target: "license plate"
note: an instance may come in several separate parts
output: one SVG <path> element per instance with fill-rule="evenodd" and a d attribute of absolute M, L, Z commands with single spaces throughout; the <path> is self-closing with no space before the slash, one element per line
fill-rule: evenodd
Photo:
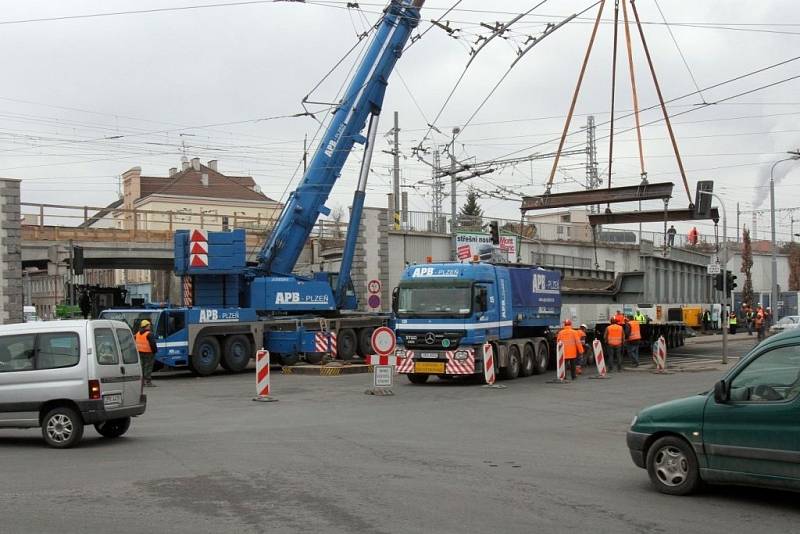
<path fill-rule="evenodd" d="M 443 374 L 445 371 L 445 366 L 444 362 L 416 362 L 414 367 L 415 373 L 439 374 Z"/>
<path fill-rule="evenodd" d="M 420 358 L 434 359 L 438 359 L 439 355 L 437 352 L 420 352 L 419 355 Z"/>
<path fill-rule="evenodd" d="M 121 404 L 122 400 L 122 394 L 110 394 L 103 397 L 105 406 L 113 405 L 117 405 Z"/>

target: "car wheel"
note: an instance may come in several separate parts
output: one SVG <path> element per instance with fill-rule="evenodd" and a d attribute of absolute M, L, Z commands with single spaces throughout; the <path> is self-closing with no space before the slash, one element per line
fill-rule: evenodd
<path fill-rule="evenodd" d="M 548 350 L 546 342 L 539 342 L 536 346 L 534 372 L 537 375 L 545 373 L 547 371 L 549 360 Z"/>
<path fill-rule="evenodd" d="M 510 345 L 508 349 L 508 365 L 500 370 L 501 377 L 504 379 L 509 380 L 517 378 L 520 374 L 521 362 L 521 358 L 519 348 L 517 345 Z"/>
<path fill-rule="evenodd" d="M 374 329 L 372 328 L 363 328 L 358 331 L 358 355 L 363 358 L 374 353 L 371 340 Z"/>
<path fill-rule="evenodd" d="M 73 446 L 81 440 L 84 428 L 83 422 L 78 413 L 70 407 L 58 407 L 49 411 L 42 420 L 42 434 L 45 441 L 49 446 L 56 448 L 68 448 Z"/>
<path fill-rule="evenodd" d="M 123 418 L 108 420 L 94 425 L 96 431 L 104 437 L 109 438 L 117 438 L 125 434 L 129 428 L 131 423 L 131 417 L 125 417 Z"/>
<path fill-rule="evenodd" d="M 337 354 L 339 358 L 345 361 L 351 361 L 356 354 L 358 343 L 357 337 L 354 330 L 350 329 L 341 329 L 337 335 Z"/>
<path fill-rule="evenodd" d="M 241 335 L 227 336 L 224 345 L 222 357 L 220 364 L 227 370 L 233 372 L 240 372 L 247 368 L 251 358 L 254 354 L 249 336 Z"/>
<path fill-rule="evenodd" d="M 520 371 L 520 375 L 524 377 L 528 377 L 534 374 L 535 362 L 535 351 L 532 343 L 525 343 L 523 350 L 522 359 L 522 363 Z"/>
<path fill-rule="evenodd" d="M 426 374 L 412 373 L 407 375 L 409 381 L 413 384 L 423 384 L 427 382 L 430 375 Z"/>
<path fill-rule="evenodd" d="M 667 436 L 659 439 L 652 445 L 648 451 L 646 463 L 648 473 L 653 484 L 657 490 L 663 493 L 673 495 L 686 495 L 696 490 L 700 482 L 697 458 L 691 446 L 683 439 L 673 436 Z"/>
<path fill-rule="evenodd" d="M 194 351 L 190 359 L 190 368 L 196 375 L 205 376 L 211 375 L 216 370 L 220 363 L 221 359 L 221 351 L 219 342 L 215 337 L 207 336 L 199 339 L 194 346 Z"/>

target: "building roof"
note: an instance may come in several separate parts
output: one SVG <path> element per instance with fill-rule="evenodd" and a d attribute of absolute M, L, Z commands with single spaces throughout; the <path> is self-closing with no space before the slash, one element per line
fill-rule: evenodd
<path fill-rule="evenodd" d="M 162 177 L 140 176 L 140 183 L 141 193 L 137 201 L 156 194 L 181 196 L 186 197 L 197 197 L 240 200 L 265 201 L 274 201 L 256 189 L 257 185 L 251 176 L 227 176 L 201 164 L 199 170 L 190 167 L 169 177 Z M 207 183 L 204 183 L 204 176 L 207 176 Z"/>
<path fill-rule="evenodd" d="M 105 217 L 110 213 L 116 208 L 120 207 L 124 201 L 120 198 L 110 204 L 105 208 L 99 211 L 92 216 L 87 220 L 79 224 L 79 228 L 85 228 L 90 227 Z"/>

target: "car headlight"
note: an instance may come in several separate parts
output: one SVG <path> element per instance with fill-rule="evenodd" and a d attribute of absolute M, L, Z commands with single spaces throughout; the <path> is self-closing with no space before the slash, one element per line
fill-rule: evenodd
<path fill-rule="evenodd" d="M 466 360 L 469 356 L 469 352 L 466 350 L 457 350 L 454 355 L 455 360 Z"/>
<path fill-rule="evenodd" d="M 398 358 L 406 358 L 406 351 L 403 349 L 397 348 L 395 351 L 395 356 Z"/>
<path fill-rule="evenodd" d="M 638 414 L 634 416 L 630 424 L 631 429 L 637 422 L 638 418 Z"/>

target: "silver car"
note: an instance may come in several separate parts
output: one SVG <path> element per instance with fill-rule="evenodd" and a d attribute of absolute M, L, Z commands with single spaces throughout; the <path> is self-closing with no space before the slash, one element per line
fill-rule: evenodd
<path fill-rule="evenodd" d="M 0 326 L 0 428 L 40 428 L 45 442 L 52 447 L 69 448 L 81 440 L 85 425 L 90 424 L 104 437 L 115 438 L 124 434 L 130 426 L 131 418 L 143 414 L 146 408 L 146 396 L 142 394 L 142 373 L 137 350 L 129 327 L 124 322 L 104 320 L 74 320 L 66 321 L 39 322 Z"/>
<path fill-rule="evenodd" d="M 790 315 L 782 318 L 770 327 L 770 332 L 777 333 L 793 329 L 800 327 L 800 316 L 796 315 Z"/>

